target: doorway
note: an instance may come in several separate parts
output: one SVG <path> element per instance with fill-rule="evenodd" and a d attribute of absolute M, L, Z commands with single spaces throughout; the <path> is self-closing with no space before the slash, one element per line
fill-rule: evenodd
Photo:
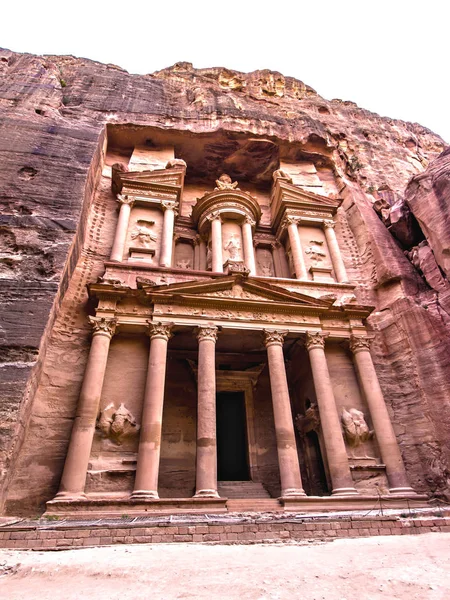
<path fill-rule="evenodd" d="M 216 398 L 217 448 L 218 481 L 250 481 L 248 460 L 246 426 L 245 395 L 243 391 L 231 392 L 218 392 Z"/>

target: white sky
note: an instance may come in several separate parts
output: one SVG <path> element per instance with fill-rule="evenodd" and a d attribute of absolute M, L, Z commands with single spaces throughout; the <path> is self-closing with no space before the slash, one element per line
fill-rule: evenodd
<path fill-rule="evenodd" d="M 450 3 L 446 0 L 365 0 L 300 0 L 289 2 L 285 0 L 233 0 L 217 3 L 200 0 L 132 1 L 74 0 L 70 1 L 16 0 L 2 7 L 0 15 L 0 46 L 16 51 L 38 54 L 70 54 L 120 66 L 132 73 L 151 73 L 180 61 L 192 62 L 196 67 L 222 66 L 245 72 L 267 68 L 301 79 L 327 99 L 337 98 L 354 101 L 360 106 L 386 116 L 417 122 L 431 129 L 450 142 L 450 43 Z"/>

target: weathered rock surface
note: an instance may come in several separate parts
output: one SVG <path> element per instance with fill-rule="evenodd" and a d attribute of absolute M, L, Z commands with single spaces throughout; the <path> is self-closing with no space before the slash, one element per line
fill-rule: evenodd
<path fill-rule="evenodd" d="M 25 466 L 27 458 L 19 457 L 29 420 L 42 421 L 42 436 L 54 437 L 54 453 L 62 466 L 74 406 L 65 406 L 58 431 L 45 426 L 49 414 L 32 414 L 33 399 L 39 378 L 55 376 L 43 367 L 46 360 L 61 360 L 65 348 L 77 346 L 84 356 L 73 365 L 69 356 L 62 366 L 73 380 L 73 396 L 75 404 L 88 345 L 88 331 L 82 320 L 89 308 L 85 285 L 101 275 L 100 264 L 108 256 L 101 237 L 111 235 L 105 224 L 105 205 L 90 206 L 100 176 L 107 124 L 124 125 L 123 137 L 136 126 L 150 126 L 206 136 L 201 160 L 193 154 L 188 161 L 193 174 L 215 180 L 225 164 L 232 178 L 238 178 L 243 169 L 256 186 L 268 182 L 274 167 L 274 140 L 291 144 L 295 158 L 304 157 L 333 172 L 343 198 L 342 226 L 357 245 L 345 258 L 361 275 L 361 300 L 377 306 L 369 322 L 380 333 L 374 355 L 413 487 L 448 497 L 450 481 L 450 386 L 450 350 L 448 277 L 450 269 L 450 153 L 441 138 L 420 125 L 387 119 L 340 100 L 327 101 L 302 82 L 267 70 L 246 74 L 218 68 L 196 70 L 188 63 L 180 63 L 152 75 L 134 76 L 117 67 L 69 57 L 23 55 L 0 50 L 1 169 L 0 176 L 1 237 L 0 272 L 0 361 L 0 482 L 4 500 L 18 460 Z M 430 257 L 419 257 L 418 270 L 403 253 L 426 238 L 442 274 L 442 281 Z M 388 230 L 371 206 L 376 199 L 383 201 Z M 208 135 L 218 131 L 223 138 L 220 145 L 208 142 Z M 55 377 L 53 404 L 58 407 L 58 381 Z M 29 508 L 42 505 L 43 498 L 30 499 Z M 69 284 L 75 287 L 77 293 L 64 300 Z M 243 134 L 242 143 L 230 138 L 228 134 Z M 48 468 L 43 457 L 42 474 Z"/>

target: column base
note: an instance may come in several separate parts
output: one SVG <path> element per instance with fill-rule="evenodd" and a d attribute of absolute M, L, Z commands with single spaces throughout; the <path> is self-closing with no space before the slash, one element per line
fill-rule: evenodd
<path fill-rule="evenodd" d="M 206 489 L 202 490 L 198 490 L 193 497 L 194 498 L 220 498 L 220 497 L 217 491 L 212 489 Z"/>
<path fill-rule="evenodd" d="M 282 490 L 281 496 L 282 498 L 289 497 L 306 497 L 306 494 L 302 488 L 287 488 L 289 489 Z"/>
<path fill-rule="evenodd" d="M 130 499 L 137 500 L 150 500 L 155 499 L 155 500 L 159 499 L 159 496 L 157 491 L 147 490 L 136 490 L 131 494 Z"/>
<path fill-rule="evenodd" d="M 354 488 L 350 487 L 345 487 L 347 488 L 336 488 L 332 490 L 332 496 L 341 496 L 358 495 L 358 491 Z"/>
<path fill-rule="evenodd" d="M 83 492 L 73 492 L 59 491 L 53 500 L 56 501 L 72 501 L 85 500 L 87 499 L 87 495 Z"/>
<path fill-rule="evenodd" d="M 405 486 L 407 487 L 403 487 L 389 488 L 389 493 L 390 495 L 409 496 L 417 496 L 417 494 L 411 487 Z"/>

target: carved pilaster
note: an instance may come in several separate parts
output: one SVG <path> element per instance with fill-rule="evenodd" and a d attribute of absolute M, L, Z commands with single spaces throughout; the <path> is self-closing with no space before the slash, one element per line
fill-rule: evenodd
<path fill-rule="evenodd" d="M 197 328 L 196 333 L 197 338 L 199 342 L 205 340 L 209 340 L 215 342 L 217 341 L 218 331 L 218 327 L 214 325 L 208 325 L 206 326 L 202 326 Z"/>
<path fill-rule="evenodd" d="M 361 336 L 351 335 L 350 340 L 350 349 L 354 355 L 355 354 L 362 351 L 370 351 L 370 346 L 374 338 L 365 337 Z"/>
<path fill-rule="evenodd" d="M 116 330 L 117 322 L 116 318 L 97 317 L 89 316 L 89 321 L 93 328 L 93 336 L 98 335 L 105 335 L 111 338 L 114 334 Z"/>
<path fill-rule="evenodd" d="M 285 337 L 288 333 L 288 331 L 272 330 L 263 330 L 264 339 L 264 343 L 267 348 L 271 345 L 276 345 L 283 346 L 284 341 Z"/>
<path fill-rule="evenodd" d="M 306 337 L 305 348 L 309 351 L 314 348 L 320 348 L 324 349 L 325 345 L 325 338 L 329 335 L 322 332 L 307 332 Z"/>
<path fill-rule="evenodd" d="M 171 331 L 173 326 L 173 323 L 168 324 L 164 324 L 159 322 L 155 323 L 148 321 L 148 325 L 147 334 L 151 340 L 154 338 L 158 338 L 163 339 L 167 342 L 173 335 Z"/>

